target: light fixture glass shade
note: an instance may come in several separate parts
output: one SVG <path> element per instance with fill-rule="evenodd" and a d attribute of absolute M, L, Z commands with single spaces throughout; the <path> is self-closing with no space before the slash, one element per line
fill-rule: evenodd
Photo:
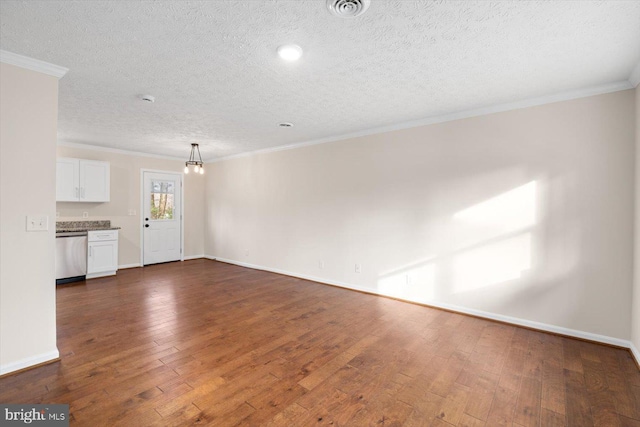
<path fill-rule="evenodd" d="M 184 169 L 185 174 L 189 174 L 189 166 L 192 165 L 194 166 L 194 172 L 202 174 L 204 173 L 203 166 L 203 162 L 200 154 L 199 145 L 195 143 L 191 143 L 191 151 L 189 159 L 185 164 L 185 171 Z"/>

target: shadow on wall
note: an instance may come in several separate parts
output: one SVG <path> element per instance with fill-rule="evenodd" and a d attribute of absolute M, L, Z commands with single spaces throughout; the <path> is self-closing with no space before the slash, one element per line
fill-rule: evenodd
<path fill-rule="evenodd" d="M 459 304 L 462 299 L 471 298 L 470 304 L 475 306 L 474 299 L 491 289 L 495 291 L 496 286 L 531 278 L 541 257 L 535 257 L 538 236 L 537 229 L 541 222 L 540 184 L 534 180 L 452 214 L 446 226 L 451 231 L 451 239 L 455 244 L 455 249 L 404 266 L 380 275 L 377 283 L 378 293 L 402 299 L 425 303 L 436 301 L 454 301 Z M 479 309 L 488 309 L 486 305 Z"/>

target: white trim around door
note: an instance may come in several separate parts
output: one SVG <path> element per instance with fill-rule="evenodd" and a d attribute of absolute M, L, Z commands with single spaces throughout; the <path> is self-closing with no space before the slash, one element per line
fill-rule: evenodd
<path fill-rule="evenodd" d="M 184 261 L 184 219 L 185 215 L 184 208 L 184 174 L 179 172 L 148 169 L 140 169 L 140 219 L 139 223 L 140 227 L 140 264 L 143 268 L 146 264 L 144 252 L 145 247 L 144 242 L 145 216 L 145 186 L 145 173 L 164 174 L 171 175 L 177 177 L 179 180 L 181 190 L 180 205 L 180 216 L 179 220 L 180 224 L 180 254 L 179 261 Z"/>

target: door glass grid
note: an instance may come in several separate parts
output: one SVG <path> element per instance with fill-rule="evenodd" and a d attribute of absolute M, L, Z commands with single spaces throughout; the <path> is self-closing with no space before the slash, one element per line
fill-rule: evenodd
<path fill-rule="evenodd" d="M 174 220 L 174 200 L 175 186 L 173 181 L 151 180 L 151 220 Z"/>

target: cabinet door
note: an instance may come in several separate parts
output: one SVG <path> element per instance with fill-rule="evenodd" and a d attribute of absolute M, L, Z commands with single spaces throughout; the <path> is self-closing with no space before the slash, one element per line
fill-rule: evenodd
<path fill-rule="evenodd" d="M 106 202 L 110 200 L 110 166 L 108 162 L 84 160 L 79 160 L 80 189 L 80 200 L 87 202 Z"/>
<path fill-rule="evenodd" d="M 78 159 L 66 158 L 58 158 L 56 166 L 56 201 L 78 201 L 80 193 L 79 184 L 79 171 L 78 167 L 79 163 Z"/>
<path fill-rule="evenodd" d="M 97 273 L 111 271 L 116 271 L 118 267 L 118 241 L 103 241 L 101 242 L 89 242 L 88 247 L 87 274 Z"/>

